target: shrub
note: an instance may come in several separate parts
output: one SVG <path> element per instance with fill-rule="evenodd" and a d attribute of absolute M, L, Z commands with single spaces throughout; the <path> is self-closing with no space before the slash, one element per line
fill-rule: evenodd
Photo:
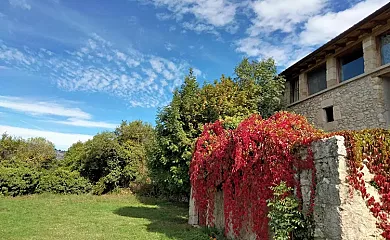
<path fill-rule="evenodd" d="M 0 195 L 9 196 L 15 196 L 28 194 L 32 194 L 36 192 L 36 189 L 39 183 L 40 173 L 33 169 L 25 167 L 11 168 L 0 166 Z"/>
<path fill-rule="evenodd" d="M 91 190 L 91 186 L 90 182 L 86 179 L 80 176 L 78 172 L 74 171 L 70 171 L 60 168 L 53 171 L 45 171 L 45 173 L 41 175 L 37 189 L 37 192 L 47 192 L 65 194 L 77 194 L 86 193 Z"/>
<path fill-rule="evenodd" d="M 63 169 L 59 169 L 50 171 L 46 170 L 40 172 L 35 169 L 21 166 L 17 167 L 8 167 L 0 166 L 0 195 L 7 196 L 15 196 L 47 192 L 66 194 L 77 194 L 86 193 L 91 190 L 91 185 L 88 180 L 80 176 L 78 172 L 74 172 Z"/>

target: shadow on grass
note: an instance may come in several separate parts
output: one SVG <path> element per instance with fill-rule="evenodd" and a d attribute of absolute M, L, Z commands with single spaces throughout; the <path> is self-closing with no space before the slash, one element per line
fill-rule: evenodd
<path fill-rule="evenodd" d="M 166 204 L 160 204 L 155 207 L 133 206 L 123 207 L 115 210 L 114 213 L 118 215 L 127 217 L 145 219 L 149 220 L 150 222 L 147 226 L 147 231 L 151 232 L 162 233 L 168 237 L 173 239 L 184 240 L 201 240 L 208 239 L 207 234 L 201 230 L 188 225 L 187 212 L 187 208 L 184 206 L 186 205 L 165 203 Z"/>

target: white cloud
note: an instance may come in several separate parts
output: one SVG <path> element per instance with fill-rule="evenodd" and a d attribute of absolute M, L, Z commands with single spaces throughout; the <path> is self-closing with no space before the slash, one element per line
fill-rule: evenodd
<path fill-rule="evenodd" d="M 384 5 L 388 3 L 388 0 L 367 0 L 358 3 L 354 6 L 350 8 L 343 11 L 337 12 L 329 12 L 323 15 L 318 15 L 313 17 L 309 19 L 305 25 L 305 29 L 300 35 L 301 40 L 301 44 L 306 45 L 316 45 L 324 43 L 338 35 L 346 30 Z"/>
<path fill-rule="evenodd" d="M 56 103 L 50 102 L 45 102 L 41 101 L 35 102 L 30 99 L 25 99 L 16 97 L 2 96 L 0 94 L 0 107 L 10 109 L 16 111 L 37 115 L 48 115 L 70 117 L 82 119 L 90 119 L 91 115 L 83 111 L 78 108 L 70 108 Z"/>
<path fill-rule="evenodd" d="M 155 6 L 166 7 L 172 14 L 176 19 L 181 20 L 185 14 L 192 14 L 198 19 L 207 23 L 211 24 L 215 26 L 224 26 L 232 23 L 235 17 L 236 11 L 237 6 L 229 0 L 151 0 L 150 2 L 154 3 Z M 170 18 L 170 15 L 164 13 L 160 13 L 157 15 L 160 20 L 165 20 Z"/>
<path fill-rule="evenodd" d="M 26 10 L 30 10 L 31 9 L 31 5 L 26 2 L 28 1 L 24 0 L 9 0 L 10 5 L 14 6 L 15 7 L 19 7 Z"/>
<path fill-rule="evenodd" d="M 288 3 L 284 0 L 258 0 L 252 3 L 252 8 L 256 15 L 256 19 L 252 20 L 253 24 L 248 30 L 250 36 L 256 36 L 262 33 L 267 32 L 272 32 L 277 30 L 281 30 L 285 32 L 289 32 L 293 31 L 296 24 L 300 23 L 306 20 L 310 17 L 320 12 L 323 8 L 327 2 L 327 0 L 294 0 L 294 2 Z"/>
<path fill-rule="evenodd" d="M 57 124 L 62 124 L 66 125 L 82 127 L 97 128 L 102 128 L 113 129 L 117 127 L 117 124 L 107 123 L 108 122 L 95 121 L 83 120 L 75 118 L 70 118 L 66 121 L 50 121 Z"/>
<path fill-rule="evenodd" d="M 43 137 L 55 144 L 56 148 L 64 150 L 68 149 L 72 144 L 78 141 L 86 141 L 94 137 L 90 135 L 78 134 L 66 133 L 47 131 L 37 130 L 33 129 L 16 127 L 4 125 L 0 125 L 0 133 L 6 132 L 11 135 L 24 138 L 39 137 Z"/>
<path fill-rule="evenodd" d="M 52 78 L 59 88 L 69 91 L 100 92 L 109 94 L 126 100 L 131 106 L 154 107 L 159 107 L 166 103 L 170 98 L 172 89 L 181 84 L 184 76 L 190 65 L 185 61 L 178 59 L 171 60 L 141 53 L 132 48 L 124 49 L 118 49 L 114 47 L 112 43 L 104 39 L 100 36 L 96 34 L 92 34 L 90 39 L 86 41 L 85 45 L 74 51 L 66 51 L 62 53 L 55 53 L 48 50 L 39 50 L 35 51 L 27 48 L 16 48 L 8 46 L 0 41 L 0 60 L 2 65 L 26 72 L 37 73 Z M 166 86 L 157 86 L 161 95 L 156 95 L 152 83 L 159 83 L 155 79 L 164 79 L 170 83 Z"/>
<path fill-rule="evenodd" d="M 206 32 L 211 33 L 217 35 L 219 35 L 220 34 L 216 31 L 214 26 L 209 24 L 197 23 L 184 22 L 183 24 L 183 28 L 189 30 L 193 31 L 199 34 L 203 32 Z"/>
<path fill-rule="evenodd" d="M 258 0 L 250 4 L 257 17 L 252 21 L 252 25 L 247 30 L 247 36 L 235 41 L 236 51 L 244 54 L 250 57 L 254 57 L 259 59 L 273 57 L 279 66 L 287 67 L 301 59 L 320 45 L 335 37 L 350 27 L 387 3 L 389 0 L 368 0 L 357 2 L 351 2 L 351 7 L 335 12 L 329 12 L 328 6 L 331 0 L 296 0 L 292 4 L 288 4 L 283 0 Z"/>
<path fill-rule="evenodd" d="M 175 46 L 175 45 L 172 44 L 168 42 L 167 43 L 166 42 L 164 46 L 167 51 L 172 51 Z"/>
<path fill-rule="evenodd" d="M 151 3 L 158 7 L 164 8 L 169 11 L 156 14 L 157 19 L 162 21 L 174 19 L 178 22 L 182 22 L 183 26 L 185 30 L 181 30 L 184 34 L 188 29 L 198 33 L 205 32 L 217 35 L 217 29 L 225 28 L 229 32 L 235 32 L 239 29 L 235 19 L 238 9 L 243 7 L 243 4 L 232 0 L 149 0 L 145 3 Z M 192 17 L 190 25 L 188 22 L 188 18 L 184 16 L 190 16 Z M 176 28 L 170 26 L 169 31 L 174 31 Z M 143 0 L 137 0 L 142 3 L 146 2 Z"/>

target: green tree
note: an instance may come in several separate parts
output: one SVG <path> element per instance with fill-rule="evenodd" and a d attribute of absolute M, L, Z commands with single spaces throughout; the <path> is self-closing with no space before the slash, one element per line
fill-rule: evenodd
<path fill-rule="evenodd" d="M 158 112 L 156 129 L 157 145 L 154 149 L 154 153 L 149 162 L 153 179 L 162 191 L 168 194 L 189 194 L 189 181 L 188 172 L 195 141 L 201 132 L 204 125 L 217 120 L 223 120 L 226 128 L 235 128 L 241 120 L 254 113 L 260 113 L 266 118 L 281 108 L 281 99 L 284 88 L 284 79 L 277 75 L 276 69 L 273 59 L 268 59 L 260 62 L 244 59 L 235 69 L 235 79 L 222 75 L 219 81 L 211 83 L 205 83 L 201 89 L 192 71 L 186 76 L 183 85 L 174 92 L 172 102 Z"/>
<path fill-rule="evenodd" d="M 72 144 L 66 153 L 65 152 L 64 158 L 62 162 L 64 166 L 68 167 L 71 171 L 76 171 L 80 172 L 83 161 L 83 160 L 86 156 L 85 155 L 86 151 L 84 142 L 79 141 L 76 143 Z"/>
<path fill-rule="evenodd" d="M 56 153 L 55 148 L 53 143 L 41 137 L 37 137 L 35 138 L 30 138 L 26 140 L 21 142 L 18 147 L 15 156 L 15 158 L 21 161 L 26 163 L 32 167 L 44 168 L 48 168 L 56 158 Z"/>
<path fill-rule="evenodd" d="M 15 155 L 20 145 L 22 144 L 23 140 L 19 138 L 16 138 L 11 136 L 6 133 L 3 133 L 0 140 L 0 162 L 2 161 L 9 160 Z"/>
<path fill-rule="evenodd" d="M 126 181 L 135 181 L 139 183 L 144 183 L 148 176 L 147 161 L 148 155 L 148 151 L 155 143 L 155 131 L 151 125 L 138 120 L 132 122 L 122 121 L 121 125 L 115 129 L 115 133 L 117 137 L 119 142 L 123 148 L 126 155 L 127 162 L 125 167 L 123 170 L 126 177 Z"/>
<path fill-rule="evenodd" d="M 270 58 L 260 61 L 250 61 L 246 57 L 235 69 L 236 81 L 241 88 L 241 90 L 246 92 L 247 98 L 251 105 L 257 105 L 259 113 L 265 118 L 271 116 L 276 111 L 280 110 L 282 107 L 282 99 L 285 83 L 285 79 L 281 76 L 277 74 L 277 69 L 274 60 Z"/>
<path fill-rule="evenodd" d="M 187 194 L 189 186 L 188 171 L 192 153 L 194 139 L 199 135 L 202 115 L 199 111 L 199 86 L 191 69 L 189 75 L 186 77 L 182 87 L 174 92 L 172 102 L 160 111 L 157 117 L 156 133 L 157 135 L 157 145 L 154 150 L 154 156 L 150 158 L 149 165 L 153 179 L 160 189 L 167 194 Z"/>

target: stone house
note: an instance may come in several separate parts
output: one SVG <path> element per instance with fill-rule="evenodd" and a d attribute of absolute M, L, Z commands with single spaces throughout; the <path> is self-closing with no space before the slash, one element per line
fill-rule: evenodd
<path fill-rule="evenodd" d="M 285 101 L 289 110 L 306 116 L 311 123 L 320 128 L 329 131 L 348 129 L 381 128 L 389 128 L 390 122 L 390 2 L 383 7 L 350 28 L 321 47 L 282 72 L 286 79 Z"/>

